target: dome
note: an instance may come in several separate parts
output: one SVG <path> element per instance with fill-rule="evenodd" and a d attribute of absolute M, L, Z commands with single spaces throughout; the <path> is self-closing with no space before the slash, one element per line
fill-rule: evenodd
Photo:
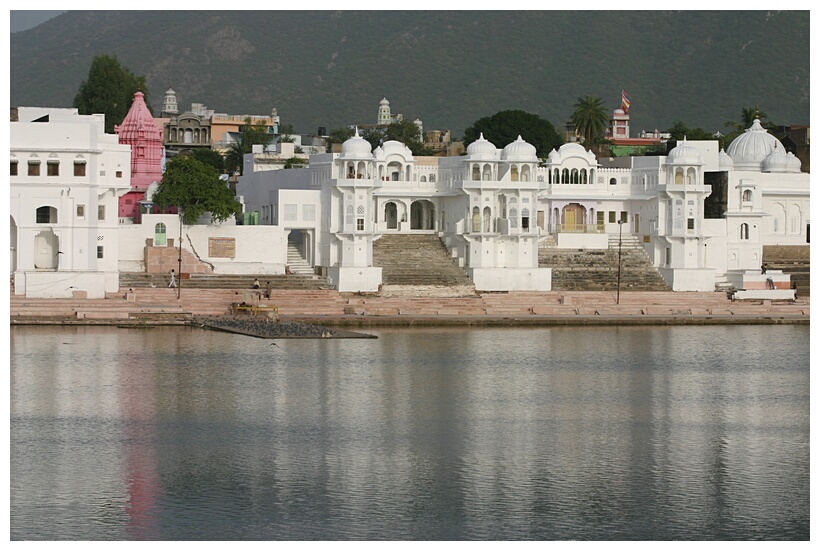
<path fill-rule="evenodd" d="M 384 151 L 385 156 L 398 155 L 407 158 L 412 158 L 412 153 L 410 149 L 402 143 L 394 140 L 389 141 L 385 142 L 381 146 Z"/>
<path fill-rule="evenodd" d="M 508 161 L 533 162 L 539 162 L 536 153 L 536 148 L 522 139 L 520 135 L 519 135 L 516 141 L 509 144 L 503 149 L 502 158 Z"/>
<path fill-rule="evenodd" d="M 342 145 L 342 150 L 341 155 L 346 158 L 365 159 L 372 159 L 371 147 L 370 143 L 363 139 L 359 134 L 357 128 L 354 136 L 345 141 Z"/>
<path fill-rule="evenodd" d="M 766 157 L 774 150 L 775 146 L 779 141 L 761 126 L 759 119 L 755 119 L 751 127 L 742 134 L 732 141 L 727 150 L 727 154 L 732 158 L 736 169 L 757 170 L 761 170 L 761 164 Z"/>
<path fill-rule="evenodd" d="M 488 160 L 495 160 L 497 152 L 497 147 L 483 137 L 483 133 L 481 133 L 479 139 L 470 144 L 467 148 L 467 157 L 471 159 Z"/>
<path fill-rule="evenodd" d="M 559 147 L 558 151 L 554 150 L 549 154 L 548 164 L 555 165 L 561 164 L 571 158 L 577 158 L 585 160 L 589 166 L 597 166 L 598 163 L 594 153 L 584 148 L 580 143 L 574 142 L 570 142 L 564 144 Z"/>
<path fill-rule="evenodd" d="M 734 169 L 734 164 L 732 158 L 726 153 L 724 149 L 721 149 L 719 156 L 719 167 L 721 171 L 726 171 Z"/>
<path fill-rule="evenodd" d="M 617 115 L 624 115 L 625 113 L 625 111 L 621 108 L 619 108 L 614 110 L 614 114 Z"/>
<path fill-rule="evenodd" d="M 761 164 L 761 168 L 763 172 L 783 173 L 788 171 L 789 160 L 785 152 L 782 147 L 778 147 L 776 143 L 774 148 L 770 154 L 766 156 Z"/>
<path fill-rule="evenodd" d="M 684 140 L 671 150 L 667 156 L 666 164 L 671 165 L 702 165 L 703 163 L 701 155 L 698 149 L 688 143 L 684 136 Z"/>
<path fill-rule="evenodd" d="M 788 162 L 787 166 L 788 168 L 788 172 L 792 172 L 797 173 L 801 172 L 801 167 L 802 163 L 801 163 L 800 159 L 791 152 L 788 152 L 787 156 Z"/>
<path fill-rule="evenodd" d="M 389 106 L 389 101 L 388 101 L 385 96 L 380 102 L 380 106 Z"/>

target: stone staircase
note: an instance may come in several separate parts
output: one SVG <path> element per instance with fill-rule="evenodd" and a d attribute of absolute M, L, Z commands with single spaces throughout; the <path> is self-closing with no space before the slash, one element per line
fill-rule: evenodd
<path fill-rule="evenodd" d="M 390 316 L 384 323 L 391 325 L 404 317 L 410 325 L 421 323 L 421 318 L 434 317 L 441 323 L 459 319 L 473 322 L 483 317 L 494 317 L 507 323 L 522 323 L 539 316 L 604 318 L 608 316 L 643 318 L 654 316 L 713 316 L 734 318 L 747 317 L 760 318 L 790 315 L 808 316 L 810 308 L 806 297 L 798 303 L 732 302 L 724 293 L 706 292 L 673 293 L 669 292 L 629 291 L 620 293 L 620 304 L 616 304 L 615 291 L 572 291 L 483 293 L 465 297 L 388 297 L 341 293 L 334 290 L 274 290 L 269 299 L 254 298 L 256 304 L 277 307 L 279 316 L 287 319 L 318 323 L 346 319 L 366 326 L 370 320 L 378 323 L 379 316 Z M 200 316 L 225 315 L 231 313 L 231 304 L 242 301 L 245 293 L 228 289 L 182 289 L 179 300 L 175 288 L 139 288 L 108 294 L 105 299 L 44 299 L 10 295 L 10 324 L 87 323 L 91 324 L 134 325 L 171 323 L 176 324 L 188 323 Z"/>
<path fill-rule="evenodd" d="M 553 247 L 540 247 L 539 252 L 539 266 L 552 268 L 552 289 L 558 291 L 593 291 L 616 290 L 618 283 L 618 261 L 619 239 L 617 235 L 609 235 L 609 249 L 560 249 Z M 620 285 L 621 291 L 667 291 L 671 290 L 647 256 L 638 236 L 624 234 L 621 241 L 621 270 Z"/>
<path fill-rule="evenodd" d="M 392 234 L 384 235 L 373 243 L 373 265 L 382 267 L 382 281 L 384 286 L 428 286 L 447 287 L 452 286 L 471 287 L 472 283 L 462 268 L 458 267 L 437 235 L 433 234 Z"/>
<path fill-rule="evenodd" d="M 763 262 L 766 263 L 769 269 L 780 270 L 790 275 L 792 283 L 796 285 L 796 291 L 798 296 L 806 297 L 810 296 L 810 245 L 801 245 L 797 246 L 763 246 Z"/>
<path fill-rule="evenodd" d="M 287 248 L 287 264 L 290 270 L 291 274 L 312 276 L 315 272 L 314 268 L 306 260 L 302 249 L 303 244 L 294 243 L 289 241 Z"/>
<path fill-rule="evenodd" d="M 300 273 L 291 274 L 191 274 L 189 278 L 180 281 L 182 289 L 214 289 L 247 290 L 252 289 L 254 279 L 258 279 L 263 290 L 269 281 L 272 289 L 290 290 L 324 290 L 333 288 L 325 278 L 317 275 Z M 168 288 L 170 278 L 168 274 L 155 274 L 127 272 L 121 272 L 119 279 L 120 289 Z"/>

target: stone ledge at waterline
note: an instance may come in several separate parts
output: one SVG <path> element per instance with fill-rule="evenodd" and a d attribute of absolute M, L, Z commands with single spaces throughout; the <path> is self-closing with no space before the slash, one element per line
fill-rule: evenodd
<path fill-rule="evenodd" d="M 808 324 L 810 320 L 810 301 L 808 297 L 786 302 L 768 301 L 733 301 L 721 292 L 694 292 L 630 291 L 619 293 L 604 291 L 577 291 L 473 293 L 456 296 L 436 296 L 435 289 L 427 288 L 412 297 L 407 292 L 390 296 L 342 293 L 332 290 L 291 290 L 273 291 L 269 299 L 253 295 L 260 305 L 275 306 L 279 320 L 326 325 L 372 326 L 455 325 L 474 326 L 561 325 L 799 324 Z M 231 315 L 232 306 L 248 298 L 231 289 L 183 289 L 178 299 L 176 289 L 146 288 L 142 289 L 125 289 L 101 299 L 33 299 L 12 295 L 10 299 L 10 321 L 12 325 L 22 324 L 147 326 L 193 324 L 196 317 Z"/>

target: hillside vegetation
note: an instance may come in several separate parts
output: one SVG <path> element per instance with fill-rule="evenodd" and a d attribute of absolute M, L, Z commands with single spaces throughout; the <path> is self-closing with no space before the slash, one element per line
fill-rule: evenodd
<path fill-rule="evenodd" d="M 30 30 L 11 34 L 11 105 L 69 107 L 96 54 L 112 54 L 137 75 L 146 75 L 153 109 L 157 114 L 166 88 L 174 87 L 181 109 L 189 109 L 192 101 L 229 114 L 268 114 L 275 106 L 283 121 L 303 133 L 355 123 L 374 123 L 380 98 L 389 98 L 393 112 L 422 120 L 426 129 L 450 129 L 457 138 L 476 120 L 505 109 L 520 109 L 550 120 L 560 132 L 571 114 L 574 101 L 581 96 L 599 96 L 611 110 L 618 106 L 622 87 L 630 95 L 633 136 L 642 129 L 667 128 L 680 119 L 711 131 L 724 131 L 723 122 L 738 119 L 742 107 L 758 104 L 773 123 L 809 125 L 809 11 L 562 12 L 310 11 L 71 11 Z"/>

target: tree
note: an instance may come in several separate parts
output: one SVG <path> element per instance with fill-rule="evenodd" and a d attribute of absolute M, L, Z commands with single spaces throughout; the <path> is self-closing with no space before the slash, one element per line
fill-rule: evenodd
<path fill-rule="evenodd" d="M 267 125 L 263 123 L 254 124 L 249 116 L 247 117 L 241 131 L 238 141 L 231 144 L 225 157 L 225 169 L 231 173 L 238 172 L 241 176 L 243 167 L 244 155 L 252 152 L 252 145 L 267 145 L 271 142 L 273 137 L 268 131 Z"/>
<path fill-rule="evenodd" d="M 409 148 L 414 156 L 428 155 L 432 152 L 424 146 L 424 141 L 419 127 L 413 121 L 407 120 L 403 120 L 389 124 L 385 129 L 384 134 L 385 141 L 392 140 L 399 141 Z"/>
<path fill-rule="evenodd" d="M 177 156 L 167 162 L 162 181 L 153 199 L 161 208 L 176 206 L 181 212 L 184 224 L 192 224 L 206 212 L 210 213 L 212 221 L 221 222 L 241 212 L 241 205 L 214 168 L 199 161 L 191 156 Z"/>
<path fill-rule="evenodd" d="M 725 127 L 733 128 L 736 132 L 741 133 L 752 126 L 755 119 L 759 119 L 761 122 L 767 118 L 767 114 L 761 111 L 756 107 L 746 107 L 741 110 L 741 121 L 728 121 L 724 123 Z"/>
<path fill-rule="evenodd" d="M 298 157 L 291 157 L 286 160 L 283 168 L 286 169 L 299 168 L 303 168 L 307 163 L 307 159 L 302 158 Z"/>
<path fill-rule="evenodd" d="M 671 139 L 678 141 L 685 139 L 688 140 L 711 140 L 716 139 L 715 134 L 698 127 L 694 128 L 690 127 L 683 121 L 677 121 L 672 127 L 666 130 L 671 134 Z"/>
<path fill-rule="evenodd" d="M 570 119 L 576 130 L 584 139 L 584 143 L 590 145 L 603 139 L 609 122 L 607 111 L 602 100 L 599 98 L 591 96 L 586 96 L 582 98 L 578 98 L 573 106 L 575 110 Z"/>
<path fill-rule="evenodd" d="M 492 116 L 479 119 L 470 127 L 464 130 L 464 140 L 465 146 L 477 140 L 482 133 L 487 140 L 493 143 L 497 147 L 502 148 L 518 139 L 519 135 L 527 142 L 535 147 L 537 156 L 543 159 L 553 149 L 559 147 L 563 142 L 551 123 L 537 115 L 518 110 L 507 110 L 499 112 Z"/>
<path fill-rule="evenodd" d="M 350 128 L 343 127 L 332 130 L 329 134 L 326 140 L 327 147 L 327 151 L 331 153 L 333 144 L 341 144 L 354 135 L 354 129 Z"/>
<path fill-rule="evenodd" d="M 145 76 L 136 76 L 127 68 L 121 66 L 116 56 L 100 55 L 93 58 L 87 80 L 82 82 L 73 102 L 73 107 L 77 108 L 80 114 L 88 115 L 101 113 L 105 115 L 105 133 L 114 133 L 114 126 L 121 124 L 128 112 L 133 102 L 133 96 L 138 90 L 144 94 L 146 104 L 150 108 Z"/>
<path fill-rule="evenodd" d="M 220 174 L 224 173 L 225 159 L 218 151 L 208 148 L 198 148 L 191 151 L 190 155 L 195 159 L 207 165 L 214 167 L 217 171 Z"/>

